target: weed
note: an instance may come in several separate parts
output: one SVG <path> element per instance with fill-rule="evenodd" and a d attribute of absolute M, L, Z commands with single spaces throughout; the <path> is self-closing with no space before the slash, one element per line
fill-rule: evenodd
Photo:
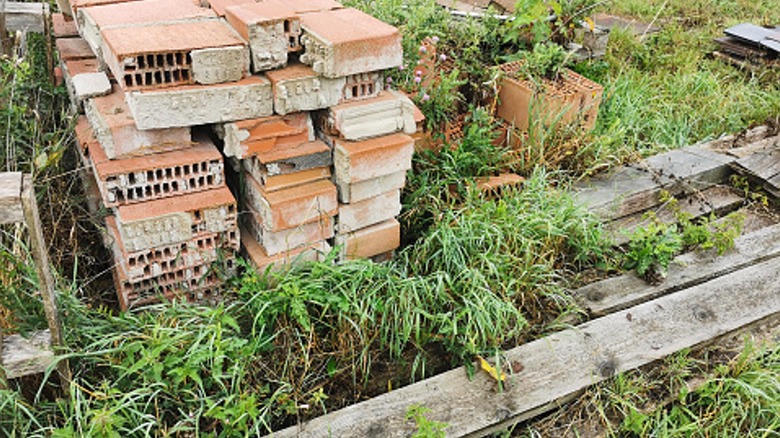
<path fill-rule="evenodd" d="M 411 436 L 415 438 L 443 438 L 447 435 L 445 429 L 449 426 L 445 423 L 429 420 L 426 416 L 430 411 L 430 409 L 424 407 L 418 404 L 419 405 L 413 405 L 408 408 L 404 419 L 414 421 L 416 427 L 416 431 Z"/>

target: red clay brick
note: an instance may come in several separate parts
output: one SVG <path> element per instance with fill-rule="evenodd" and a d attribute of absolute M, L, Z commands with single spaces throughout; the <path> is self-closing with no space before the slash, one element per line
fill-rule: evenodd
<path fill-rule="evenodd" d="M 218 16 L 210 9 L 201 7 L 191 0 L 145 0 L 141 2 L 126 2 L 86 8 L 81 12 L 87 15 L 99 29 L 103 30 L 118 27 L 129 27 L 135 25 L 166 22 L 180 20 L 192 20 L 212 18 Z"/>
<path fill-rule="evenodd" d="M 261 215 L 263 226 L 270 231 L 279 231 L 296 227 L 302 224 L 320 220 L 324 217 L 335 216 L 338 210 L 336 187 L 329 181 L 323 180 L 286 189 L 269 192 L 265 191 L 259 183 L 249 176 L 245 178 L 246 201 Z"/>
<path fill-rule="evenodd" d="M 393 251 L 400 246 L 400 224 L 395 218 L 345 235 L 340 234 L 336 236 L 335 242 L 337 246 L 341 246 L 340 254 L 343 260 L 352 260 L 362 258 L 368 258 Z"/>
<path fill-rule="evenodd" d="M 93 149 L 98 147 L 99 143 L 95 137 L 92 129 L 87 119 L 83 116 L 79 116 L 74 130 L 76 137 L 82 156 L 89 155 Z"/>
<path fill-rule="evenodd" d="M 334 155 L 334 161 L 336 181 L 339 185 L 355 183 L 410 169 L 412 156 L 414 151 L 414 139 L 404 134 L 394 134 L 355 142 L 338 139 L 335 140 Z"/>
<path fill-rule="evenodd" d="M 77 37 L 79 35 L 76 23 L 71 17 L 68 17 L 61 13 L 55 13 L 51 15 L 52 23 L 52 32 L 55 38 L 72 37 Z"/>
<path fill-rule="evenodd" d="M 220 16 L 226 16 L 226 9 L 231 6 L 235 6 L 245 4 L 254 3 L 256 0 L 208 0 L 210 7 Z"/>
<path fill-rule="evenodd" d="M 294 113 L 283 116 L 275 116 L 244 120 L 226 124 L 222 127 L 225 144 L 225 155 L 240 158 L 245 158 L 274 151 L 290 149 L 314 140 L 314 133 L 308 113 Z"/>
<path fill-rule="evenodd" d="M 329 79 L 319 76 L 311 67 L 295 63 L 284 68 L 265 72 L 273 86 L 274 100 L 274 109 L 276 113 L 281 114 L 292 113 L 298 111 L 311 111 L 328 108 L 341 102 L 346 79 L 342 78 Z"/>
<path fill-rule="evenodd" d="M 301 33 L 300 18 L 284 1 L 267 0 L 257 3 L 248 3 L 235 6 L 231 6 L 226 9 L 226 19 L 249 43 L 252 54 L 253 71 L 258 72 L 286 66 L 289 52 L 301 51 L 300 38 Z"/>
<path fill-rule="evenodd" d="M 394 190 L 384 194 L 355 203 L 339 205 L 338 220 L 338 224 L 337 229 L 339 234 L 346 234 L 385 221 L 392 219 L 399 215 L 401 210 L 400 190 Z"/>
<path fill-rule="evenodd" d="M 260 181 L 265 191 L 270 192 L 294 187 L 317 181 L 330 179 L 331 176 L 330 167 L 320 167 L 293 173 L 272 176 L 266 176 Z"/>
<path fill-rule="evenodd" d="M 99 61 L 95 58 L 88 59 L 68 60 L 63 62 L 65 69 L 67 75 L 71 77 L 79 74 L 86 73 L 96 73 L 101 71 Z"/>
<path fill-rule="evenodd" d="M 526 179 L 514 173 L 506 173 L 496 176 L 477 178 L 477 187 L 480 191 L 485 192 L 498 191 L 505 188 L 521 186 Z"/>
<path fill-rule="evenodd" d="M 60 59 L 64 61 L 95 58 L 96 57 L 89 45 L 83 38 L 60 38 L 56 40 L 56 45 Z"/>
<path fill-rule="evenodd" d="M 333 218 L 325 217 L 318 221 L 311 222 L 292 228 L 275 232 L 266 230 L 263 226 L 261 215 L 250 208 L 248 214 L 243 215 L 245 230 L 251 232 L 252 236 L 263 248 L 266 253 L 271 256 L 332 238 L 334 235 L 334 223 Z"/>
<path fill-rule="evenodd" d="M 269 269 L 272 271 L 279 271 L 291 268 L 295 264 L 313 261 L 322 260 L 326 254 L 331 250 L 330 246 L 324 241 L 311 244 L 307 246 L 284 252 L 271 256 L 268 255 L 263 248 L 252 236 L 250 232 L 242 230 L 242 245 L 249 260 L 259 272 L 263 272 Z"/>

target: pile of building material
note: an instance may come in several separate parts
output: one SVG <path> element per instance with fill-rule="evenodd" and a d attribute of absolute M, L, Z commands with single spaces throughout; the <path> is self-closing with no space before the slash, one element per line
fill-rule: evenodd
<path fill-rule="evenodd" d="M 284 267 L 295 261 L 321 258 L 336 244 L 341 248 L 340 259 L 389 255 L 400 243 L 400 194 L 414 149 L 415 107 L 408 98 L 384 87 L 382 71 L 402 64 L 401 38 L 397 29 L 359 11 L 330 0 L 309 1 L 295 0 L 211 0 L 205 7 L 191 0 L 70 0 L 74 18 L 55 14 L 53 21 L 64 79 L 76 112 L 80 112 L 77 133 L 85 166 L 91 170 L 90 184 L 111 213 L 106 222 L 108 241 L 116 258 L 115 280 L 123 308 L 174 295 L 200 299 L 213 295 L 221 283 L 212 266 L 219 259 L 229 271 L 240 241 L 250 259 L 259 269 Z"/>
<path fill-rule="evenodd" d="M 714 39 L 719 49 L 714 54 L 719 57 L 738 63 L 774 64 L 778 66 L 778 57 L 780 57 L 780 27 L 768 28 L 748 23 L 743 23 L 725 30 L 725 36 Z"/>

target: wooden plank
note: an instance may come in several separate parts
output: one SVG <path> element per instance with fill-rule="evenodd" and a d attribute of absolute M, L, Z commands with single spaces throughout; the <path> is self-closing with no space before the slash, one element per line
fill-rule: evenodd
<path fill-rule="evenodd" d="M 676 209 L 690 215 L 694 218 L 702 217 L 712 213 L 719 214 L 736 209 L 744 203 L 744 198 L 728 187 L 713 187 L 678 200 Z M 616 245 L 621 245 L 628 242 L 633 232 L 637 229 L 648 225 L 653 221 L 645 217 L 647 212 L 643 211 L 627 217 L 610 222 L 606 228 Z M 651 209 L 655 215 L 655 220 L 668 224 L 677 223 L 677 217 L 676 210 L 667 204 L 664 204 L 655 209 Z"/>
<path fill-rule="evenodd" d="M 414 425 L 403 418 L 410 406 L 420 404 L 430 409 L 428 419 L 447 423 L 447 436 L 484 436 L 494 425 L 518 422 L 538 413 L 540 408 L 621 372 L 636 368 L 773 315 L 780 313 L 780 284 L 776 278 L 780 265 L 780 259 L 772 259 L 699 285 L 634 307 L 629 310 L 609 315 L 516 348 L 505 353 L 505 362 L 522 371 L 508 377 L 507 388 L 498 392 L 495 382 L 485 373 L 480 372 L 470 380 L 464 368 L 459 368 L 273 434 L 275 438 L 298 437 L 362 437 L 366 436 L 405 437 L 414 432 Z"/>
<path fill-rule="evenodd" d="M 736 168 L 750 175 L 763 180 L 768 180 L 780 173 L 780 149 L 773 149 L 768 151 L 756 153 L 752 155 L 743 158 L 734 163 Z"/>
<path fill-rule="evenodd" d="M 7 379 L 11 379 L 44 372 L 54 362 L 54 354 L 49 347 L 51 340 L 49 330 L 45 330 L 35 333 L 31 338 L 27 339 L 18 334 L 5 337 L 2 348 L 2 354 L 0 362 L 5 369 Z"/>
<path fill-rule="evenodd" d="M 735 240 L 735 247 L 719 257 L 715 250 L 690 252 L 677 257 L 670 266 L 667 278 L 660 285 L 650 285 L 642 279 L 631 273 L 594 283 L 577 290 L 572 293 L 581 305 L 595 316 L 605 315 L 653 298 L 690 287 L 759 262 L 780 256 L 780 223 L 740 237 Z"/>
<path fill-rule="evenodd" d="M 24 218 L 21 200 L 22 186 L 22 173 L 18 172 L 8 172 L 6 173 L 0 173 L 0 224 L 23 222 Z"/>
<path fill-rule="evenodd" d="M 48 4 L 44 3 L 7 2 L 5 9 L 6 21 L 6 27 L 9 32 L 24 32 L 45 33 L 46 25 L 48 19 L 49 9 Z"/>

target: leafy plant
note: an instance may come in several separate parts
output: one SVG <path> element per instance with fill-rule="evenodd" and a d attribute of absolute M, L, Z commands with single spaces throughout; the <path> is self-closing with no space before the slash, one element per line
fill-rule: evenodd
<path fill-rule="evenodd" d="M 626 255 L 626 268 L 636 270 L 637 274 L 654 282 L 665 276 L 668 267 L 675 255 L 683 249 L 683 240 L 676 225 L 668 225 L 653 220 L 647 227 L 639 227 L 631 236 Z"/>
<path fill-rule="evenodd" d="M 534 46 L 533 51 L 522 53 L 521 58 L 523 62 L 521 66 L 521 71 L 525 77 L 535 83 L 539 83 L 542 79 L 557 80 L 560 76 L 568 59 L 567 52 L 559 45 L 552 43 L 539 43 Z"/>
<path fill-rule="evenodd" d="M 410 436 L 414 438 L 442 438 L 446 437 L 446 429 L 448 426 L 446 423 L 429 420 L 426 415 L 430 412 L 430 409 L 418 404 L 409 407 L 405 416 L 405 419 L 414 421 L 417 430 Z"/>

